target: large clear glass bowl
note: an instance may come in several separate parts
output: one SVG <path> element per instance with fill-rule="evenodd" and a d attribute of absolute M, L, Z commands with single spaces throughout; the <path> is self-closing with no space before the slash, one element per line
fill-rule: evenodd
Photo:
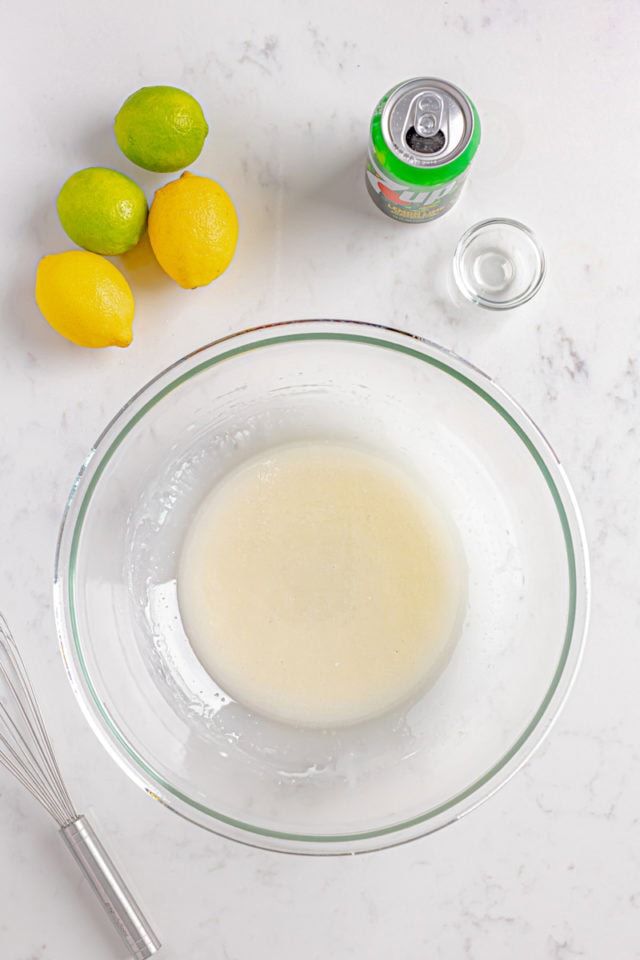
<path fill-rule="evenodd" d="M 544 737 L 566 697 L 580 658 L 588 612 L 588 571 L 583 528 L 572 492 L 555 453 L 525 413 L 489 378 L 451 352 L 406 333 L 361 322 L 312 320 L 270 325 L 218 341 L 177 362 L 137 393 L 106 428 L 79 471 L 63 518 L 56 560 L 54 592 L 58 630 L 69 677 L 84 713 L 108 752 L 149 795 L 193 822 L 228 837 L 275 850 L 327 854 L 379 849 L 437 830 L 475 807 L 509 779 Z M 275 444 L 306 438 L 344 441 L 386 454 L 426 481 L 457 526 L 469 569 L 468 604 L 461 637 L 445 670 L 422 698 L 382 717 L 350 727 L 320 730 L 281 724 L 252 713 L 221 690 L 196 660 L 183 630 L 176 598 L 176 568 L 182 537 L 192 515 L 211 485 L 243 460 Z"/>

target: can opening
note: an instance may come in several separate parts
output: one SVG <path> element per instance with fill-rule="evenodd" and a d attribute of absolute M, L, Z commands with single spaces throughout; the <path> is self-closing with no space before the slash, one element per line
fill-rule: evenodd
<path fill-rule="evenodd" d="M 418 133 L 413 125 L 407 130 L 406 137 L 407 145 L 415 152 L 423 154 L 433 154 L 442 150 L 445 145 L 446 139 L 444 133 L 440 130 L 430 136 L 423 136 Z"/>

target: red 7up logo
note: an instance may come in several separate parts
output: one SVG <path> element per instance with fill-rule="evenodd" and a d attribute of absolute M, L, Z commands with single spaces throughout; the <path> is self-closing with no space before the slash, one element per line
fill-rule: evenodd
<path fill-rule="evenodd" d="M 428 190 L 416 191 L 394 181 L 384 175 L 369 161 L 366 173 L 370 184 L 376 192 L 381 194 L 390 202 L 401 206 L 424 205 L 435 203 L 453 191 L 460 181 L 455 180 Z"/>

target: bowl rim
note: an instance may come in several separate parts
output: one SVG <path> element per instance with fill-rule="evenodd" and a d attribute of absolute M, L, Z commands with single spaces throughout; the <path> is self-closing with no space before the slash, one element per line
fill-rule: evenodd
<path fill-rule="evenodd" d="M 160 803 L 185 818 L 213 832 L 251 845 L 283 852 L 329 854 L 353 853 L 393 846 L 440 829 L 479 806 L 508 781 L 540 745 L 554 723 L 573 684 L 583 652 L 590 609 L 590 578 L 586 536 L 577 501 L 559 458 L 541 431 L 515 400 L 480 369 L 451 350 L 418 335 L 382 324 L 340 319 L 300 319 L 263 324 L 217 339 L 175 361 L 146 383 L 115 414 L 90 449 L 75 478 L 63 512 L 55 554 L 53 590 L 57 634 L 66 672 L 83 714 L 103 746 L 129 777 Z M 569 589 L 568 613 L 563 644 L 551 682 L 535 713 L 508 750 L 474 782 L 434 808 L 409 819 L 360 832 L 315 835 L 275 830 L 246 822 L 210 808 L 183 793 L 158 774 L 132 746 L 110 716 L 87 671 L 75 613 L 74 589 L 78 544 L 84 520 L 104 467 L 127 435 L 154 405 L 184 382 L 224 360 L 270 345 L 320 339 L 359 343 L 395 350 L 423 361 L 454 377 L 492 407 L 515 432 L 534 460 L 552 496 L 562 530 L 567 562 Z"/>

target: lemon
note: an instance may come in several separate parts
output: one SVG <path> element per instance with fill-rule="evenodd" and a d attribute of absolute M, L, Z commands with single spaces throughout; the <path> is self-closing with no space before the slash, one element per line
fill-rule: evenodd
<path fill-rule="evenodd" d="M 41 259 L 37 269 L 35 293 L 37 303 L 46 320 L 60 334 L 78 345 L 94 348 L 112 346 L 126 347 L 131 343 L 134 312 L 134 298 L 126 279 L 114 265 L 103 257 L 87 251 L 72 250 L 65 252 L 46 256 Z"/>
<path fill-rule="evenodd" d="M 90 167 L 78 171 L 69 177 L 62 187 L 57 198 L 57 210 L 63 228 L 72 241 L 88 250 L 99 254 L 114 255 L 126 252 L 138 243 L 145 231 L 148 211 L 146 198 L 140 187 L 128 177 L 114 170 L 100 167 Z"/>
<path fill-rule="evenodd" d="M 127 158 L 139 166 L 155 172 L 169 172 L 176 171 L 192 163 L 200 155 L 209 128 L 199 103 L 186 91 L 170 86 L 150 86 L 139 89 L 124 102 L 115 118 L 114 131 L 118 145 Z"/>
<path fill-rule="evenodd" d="M 222 186 L 208 178 L 185 172 L 181 177 L 167 184 L 156 192 L 149 213 L 148 228 L 151 245 L 160 265 L 168 275 L 184 288 L 194 288 L 209 284 L 225 271 L 233 258 L 238 236 L 238 219 L 232 200 Z"/>

